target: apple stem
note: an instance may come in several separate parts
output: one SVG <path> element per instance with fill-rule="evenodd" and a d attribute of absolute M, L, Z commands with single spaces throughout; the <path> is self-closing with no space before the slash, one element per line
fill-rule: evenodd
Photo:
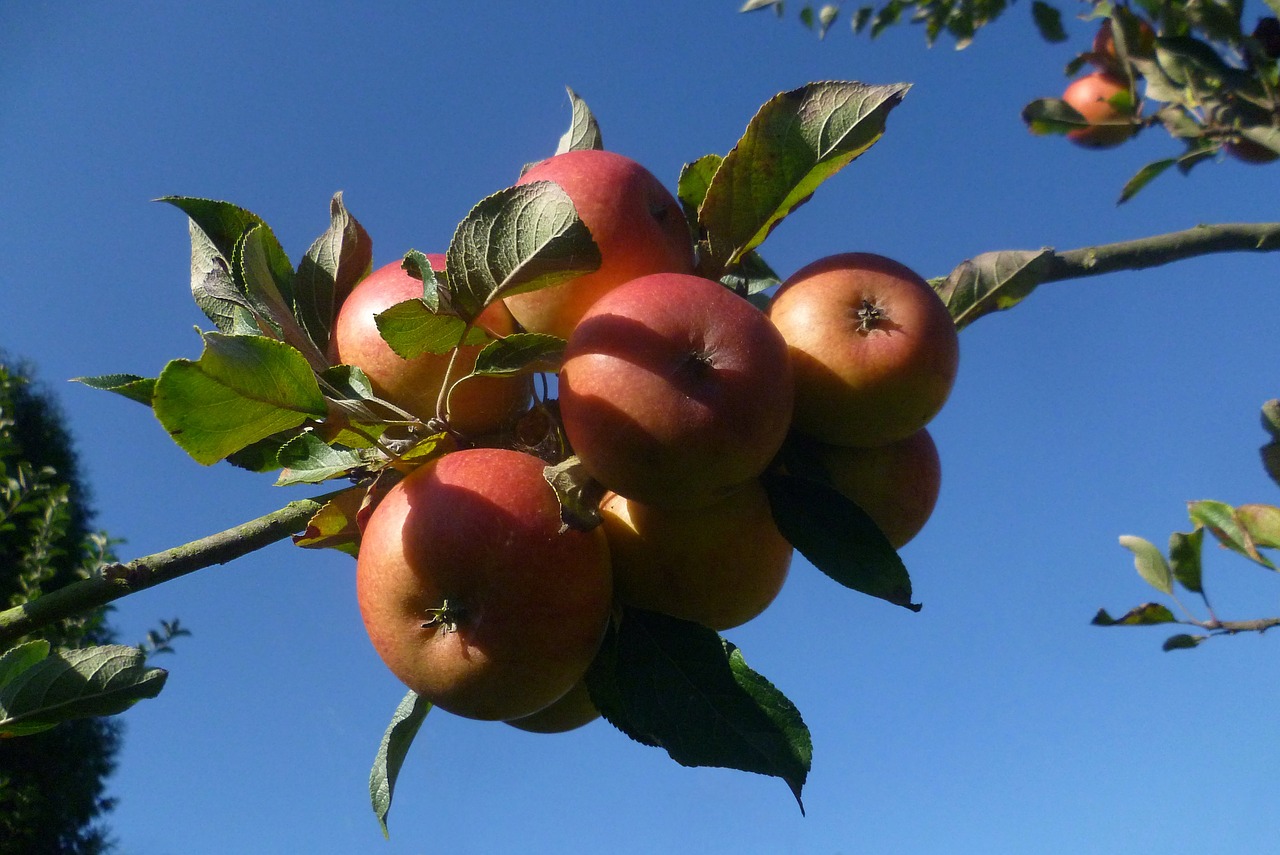
<path fill-rule="evenodd" d="M 456 632 L 464 614 L 462 609 L 454 605 L 446 598 L 440 607 L 427 609 L 428 619 L 421 624 L 422 628 L 439 627 L 441 632 L 447 633 Z"/>

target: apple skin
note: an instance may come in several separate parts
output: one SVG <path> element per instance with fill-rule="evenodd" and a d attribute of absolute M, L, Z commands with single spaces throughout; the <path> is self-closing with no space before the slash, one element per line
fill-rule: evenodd
<path fill-rule="evenodd" d="M 793 395 L 792 372 L 784 339 L 757 308 L 716 282 L 686 274 L 655 274 L 626 282 L 602 298 L 588 311 L 568 342 L 559 381 L 559 408 L 566 435 L 587 472 L 610 490 L 653 506 L 691 508 L 708 505 L 761 474 L 781 446 L 790 425 Z"/>
<path fill-rule="evenodd" d="M 562 733 L 580 728 L 600 717 L 600 713 L 590 698 L 585 681 L 580 681 L 565 695 L 546 708 L 529 716 L 507 720 L 507 724 L 527 732 L 547 734 Z"/>
<path fill-rule="evenodd" d="M 756 480 L 711 506 L 695 510 L 654 508 L 612 493 L 601 504 L 603 523 L 613 562 L 616 597 L 621 603 L 700 623 L 720 632 L 740 625 L 759 615 L 773 602 L 784 584 L 794 550 L 775 526 L 766 491 Z"/>
<path fill-rule="evenodd" d="M 535 714 L 567 694 L 582 678 L 598 650 L 611 613 L 613 594 L 608 547 L 603 531 L 562 531 L 558 499 L 543 477 L 543 461 L 508 449 L 475 448 L 449 453 L 418 468 L 389 491 L 367 521 L 357 561 L 357 597 L 362 618 L 375 649 L 391 671 L 412 690 L 443 710 L 473 719 L 506 720 Z M 454 623 L 430 619 L 446 602 Z"/>
<path fill-rule="evenodd" d="M 1061 98 L 1075 109 L 1091 123 L 1091 127 L 1077 128 L 1066 133 L 1066 137 L 1073 142 L 1086 148 L 1108 148 L 1121 144 L 1137 132 L 1137 126 L 1127 122 L 1132 116 L 1117 109 L 1109 102 L 1112 97 L 1129 90 L 1128 84 L 1120 77 L 1104 71 L 1097 71 L 1071 81 Z"/>
<path fill-rule="evenodd" d="M 844 253 L 820 259 L 799 270 L 784 282 L 770 303 L 769 316 L 787 342 L 795 372 L 795 429 L 806 436 L 836 445 L 872 447 L 904 439 L 928 423 L 948 399 L 958 368 L 960 342 L 945 304 L 920 276 L 896 261 L 870 253 Z M 863 322 L 869 304 L 881 317 Z"/>
<path fill-rule="evenodd" d="M 408 361 L 397 355 L 380 335 L 374 317 L 397 303 L 423 296 L 423 283 L 410 275 L 398 261 L 379 268 L 357 284 L 340 308 L 331 337 L 330 355 L 336 362 L 361 368 L 368 377 L 377 395 L 426 422 L 435 417 L 438 396 L 450 358 L 449 354 L 423 354 Z M 489 433 L 525 409 L 529 394 L 524 377 L 476 377 L 457 384 L 449 397 L 449 424 L 453 430 L 469 435 Z M 494 302 L 481 314 L 477 324 L 497 337 L 515 332 L 514 320 L 501 302 Z M 451 376 L 456 380 L 469 374 L 482 345 L 462 346 Z M 444 270 L 444 256 L 440 254 L 427 255 L 434 271 Z"/>
<path fill-rule="evenodd" d="M 876 448 L 853 448 L 814 443 L 811 449 L 836 490 L 851 500 L 870 516 L 895 549 L 901 549 L 922 530 L 936 506 L 941 484 L 941 464 L 936 445 L 926 428 L 904 439 Z"/>
<path fill-rule="evenodd" d="M 550 180 L 560 185 L 573 202 L 599 249 L 602 263 L 597 270 L 556 286 L 505 298 L 514 318 L 528 331 L 553 334 L 567 339 L 587 309 L 604 294 L 624 282 L 647 274 L 665 272 L 693 273 L 694 262 L 692 238 L 680 204 L 652 173 L 636 162 L 617 153 L 595 150 L 578 150 L 560 154 L 534 165 L 516 183 Z"/>

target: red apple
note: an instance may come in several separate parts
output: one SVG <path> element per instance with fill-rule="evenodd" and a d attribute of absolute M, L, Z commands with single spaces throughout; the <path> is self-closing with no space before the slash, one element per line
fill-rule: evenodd
<path fill-rule="evenodd" d="M 591 700 L 587 690 L 585 681 L 580 681 L 565 695 L 546 708 L 532 715 L 508 720 L 506 723 L 525 731 L 536 733 L 562 733 L 582 727 L 600 717 L 599 711 Z"/>
<path fill-rule="evenodd" d="M 640 502 L 662 507 L 695 507 L 708 505 L 761 474 L 776 453 L 789 430 L 793 394 L 792 375 L 784 339 L 757 308 L 716 282 L 686 274 L 654 274 L 620 285 L 592 306 L 569 339 L 559 380 L 560 411 L 566 435 L 588 473 L 609 489 Z"/>
<path fill-rule="evenodd" d="M 876 448 L 855 448 L 818 444 L 812 446 L 815 454 L 836 490 L 857 504 L 873 520 L 895 549 L 901 548 L 916 536 L 929 519 L 938 499 L 941 482 L 941 463 L 935 443 L 927 430 L 923 429 L 902 440 Z"/>
<path fill-rule="evenodd" d="M 943 302 L 922 278 L 899 262 L 869 253 L 848 253 L 817 260 L 798 271 L 783 284 L 770 303 L 769 316 L 787 342 L 795 372 L 795 428 L 803 434 L 831 444 L 871 447 L 902 439 L 921 429 L 940 410 L 950 393 L 958 369 L 959 347 L 955 326 Z"/>
<path fill-rule="evenodd" d="M 559 184 L 569 196 L 600 250 L 602 264 L 596 271 L 557 286 L 507 297 L 508 306 L 519 323 L 528 331 L 553 334 L 567 339 L 587 309 L 601 296 L 622 283 L 647 274 L 663 272 L 692 273 L 694 263 L 692 241 L 680 204 L 647 169 L 629 158 L 607 151 L 577 150 L 558 155 L 532 166 L 517 183 L 549 180 Z"/>
<path fill-rule="evenodd" d="M 341 306 L 333 329 L 330 352 L 337 362 L 362 368 L 378 396 L 425 421 L 436 416 L 438 399 L 450 355 L 429 353 L 407 360 L 396 354 L 379 333 L 374 317 L 397 303 L 423 296 L 423 283 L 404 270 L 399 261 L 377 269 L 357 285 Z M 455 385 L 448 399 L 448 421 L 452 429 L 464 434 L 489 433 L 523 409 L 528 397 L 527 381 L 519 377 L 475 377 Z M 500 300 L 487 307 L 477 324 L 498 337 L 515 331 L 514 321 Z M 450 377 L 454 382 L 470 373 L 481 345 L 462 347 Z M 444 255 L 427 255 L 434 270 L 444 270 Z"/>
<path fill-rule="evenodd" d="M 613 604 L 608 546 L 602 531 L 561 530 L 559 502 L 543 475 L 543 462 L 529 455 L 505 449 L 473 448 L 448 454 L 418 468 L 391 489 L 374 510 L 364 530 L 357 563 L 357 596 L 362 618 L 375 649 L 392 672 L 411 689 L 442 709 L 468 718 L 503 720 L 533 715 L 567 694 L 584 676 L 599 647 Z"/>
<path fill-rule="evenodd" d="M 767 494 L 758 481 L 750 482 L 731 495 L 707 507 L 694 510 L 654 508 L 612 493 L 602 504 L 603 525 L 610 547 L 617 599 L 625 604 L 697 622 L 719 631 L 739 626 L 763 612 L 779 593 L 787 575 L 793 550 L 775 526 Z"/>
<path fill-rule="evenodd" d="M 1089 127 L 1077 128 L 1066 133 L 1067 138 L 1078 145 L 1091 148 L 1104 148 L 1118 145 L 1137 133 L 1138 126 L 1132 121 L 1135 115 L 1132 111 L 1118 108 L 1111 100 L 1118 96 L 1129 93 L 1129 85 L 1124 79 L 1109 72 L 1097 71 L 1074 80 L 1064 91 L 1062 99 L 1077 111 L 1090 123 Z"/>

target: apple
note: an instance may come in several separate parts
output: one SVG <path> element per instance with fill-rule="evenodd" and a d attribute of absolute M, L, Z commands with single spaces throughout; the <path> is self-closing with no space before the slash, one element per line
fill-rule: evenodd
<path fill-rule="evenodd" d="M 447 454 L 419 467 L 392 488 L 375 508 L 364 530 L 357 561 L 356 586 L 360 613 L 374 647 L 388 668 L 408 687 L 439 708 L 470 719 L 505 720 L 536 714 L 567 694 L 582 679 L 600 644 L 611 613 L 613 595 L 608 548 L 603 531 L 562 530 L 558 499 L 543 475 L 543 461 L 510 449 L 472 448 Z"/>
<path fill-rule="evenodd" d="M 604 486 L 627 497 L 655 506 L 692 508 L 711 504 L 762 473 L 781 446 L 790 425 L 793 394 L 792 373 L 784 339 L 756 307 L 715 281 L 687 274 L 654 274 L 629 281 L 604 296 L 589 309 L 568 341 L 559 378 L 559 408 L 566 436 L 586 471 Z"/>
<path fill-rule="evenodd" d="M 775 526 L 766 492 L 759 482 L 753 480 L 714 504 L 695 510 L 657 508 L 611 493 L 601 505 L 603 527 L 610 546 L 617 599 L 624 604 L 697 622 L 720 632 L 740 625 L 759 615 L 777 596 L 787 575 L 794 550 Z"/>
<path fill-rule="evenodd" d="M 1122 71 L 1117 53 L 1112 19 L 1108 18 L 1102 21 L 1093 39 L 1090 61 L 1103 71 Z M 1134 24 L 1125 27 L 1127 53 L 1132 56 L 1151 57 L 1154 53 L 1156 35 L 1150 23 L 1144 19 L 1129 16 Z"/>
<path fill-rule="evenodd" d="M 600 250 L 601 266 L 595 271 L 559 285 L 505 298 L 518 323 L 530 332 L 548 333 L 567 339 L 587 309 L 604 294 L 624 282 L 650 273 L 669 272 L 692 273 L 694 264 L 692 238 L 680 204 L 652 173 L 635 161 L 610 151 L 580 150 L 562 153 L 532 166 L 519 180 L 519 184 L 547 180 L 559 184 L 570 198 Z"/>
<path fill-rule="evenodd" d="M 795 372 L 795 429 L 804 435 L 835 445 L 870 447 L 897 441 L 915 433 L 933 418 L 948 398 L 958 369 L 959 345 L 955 326 L 942 300 L 921 277 L 901 263 L 872 253 L 844 253 L 817 260 L 788 277 L 771 301 L 767 314 L 786 340 Z"/>
<path fill-rule="evenodd" d="M 367 375 L 377 395 L 426 422 L 436 416 L 438 398 L 451 355 L 426 353 L 407 361 L 395 353 L 379 333 L 374 317 L 397 303 L 423 296 L 423 285 L 396 262 L 377 269 L 356 285 L 340 307 L 331 337 L 330 356 L 338 363 L 357 366 Z M 448 423 L 454 431 L 467 435 L 491 432 L 523 410 L 530 394 L 525 377 L 475 377 L 456 384 L 448 397 Z M 500 300 L 487 307 L 476 323 L 496 337 L 515 332 L 514 320 Z M 474 366 L 481 345 L 462 346 L 450 377 L 455 382 L 466 376 Z M 444 270 L 444 255 L 434 254 L 427 256 L 434 270 Z"/>
<path fill-rule="evenodd" d="M 1139 128 L 1133 121 L 1135 114 L 1132 110 L 1118 108 L 1112 100 L 1121 94 L 1128 96 L 1130 92 L 1129 84 L 1122 78 L 1106 71 L 1097 71 L 1078 78 L 1070 83 L 1061 97 L 1090 123 L 1089 127 L 1077 128 L 1066 133 L 1067 138 L 1078 145 L 1090 148 L 1104 148 L 1116 146 L 1133 136 Z"/>
<path fill-rule="evenodd" d="M 936 445 L 927 429 L 921 429 L 907 438 L 882 446 L 871 448 L 855 448 L 818 444 L 812 445 L 812 451 L 836 490 L 851 500 L 870 516 L 895 549 L 900 549 L 914 538 L 930 518 L 938 498 L 941 484 L 941 465 Z"/>
<path fill-rule="evenodd" d="M 591 700 L 587 690 L 585 681 L 579 681 L 569 692 L 546 708 L 532 715 L 508 720 L 506 723 L 525 731 L 536 733 L 562 733 L 582 727 L 600 717 L 599 711 Z"/>

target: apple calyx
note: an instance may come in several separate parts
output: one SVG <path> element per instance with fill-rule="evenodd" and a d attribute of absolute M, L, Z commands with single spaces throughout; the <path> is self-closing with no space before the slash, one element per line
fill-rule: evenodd
<path fill-rule="evenodd" d="M 867 333 L 884 325 L 888 320 L 888 313 L 882 308 L 876 305 L 867 299 L 863 299 L 856 315 L 859 322 L 858 328 L 859 332 Z"/>
<path fill-rule="evenodd" d="M 445 634 L 457 631 L 466 613 L 461 607 L 453 604 L 446 598 L 440 607 L 427 609 L 428 619 L 420 625 L 424 629 L 436 627 Z"/>

